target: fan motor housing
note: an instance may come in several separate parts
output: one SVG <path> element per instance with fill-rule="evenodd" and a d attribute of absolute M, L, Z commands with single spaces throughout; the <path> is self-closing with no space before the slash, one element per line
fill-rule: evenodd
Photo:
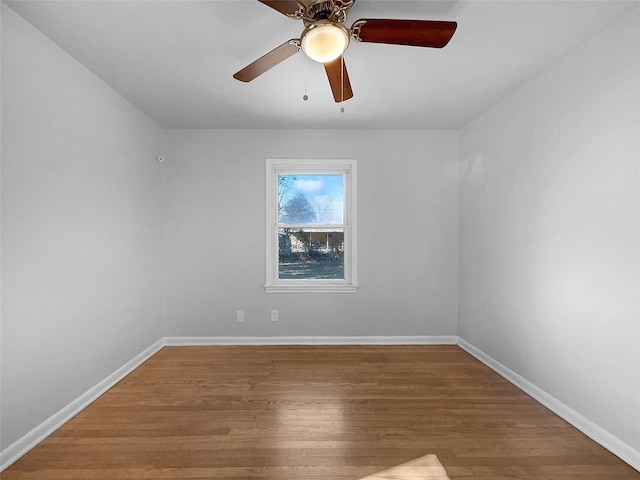
<path fill-rule="evenodd" d="M 304 8 L 303 17 L 304 24 L 308 26 L 315 23 L 320 20 L 327 20 L 338 23 L 344 23 L 346 20 L 347 12 L 351 7 L 355 0 L 314 0 L 310 2 L 302 2 L 308 5 Z"/>

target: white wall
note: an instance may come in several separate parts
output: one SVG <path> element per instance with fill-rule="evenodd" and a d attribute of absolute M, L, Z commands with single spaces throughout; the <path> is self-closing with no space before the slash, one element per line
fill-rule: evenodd
<path fill-rule="evenodd" d="M 640 452 L 640 264 L 639 205 L 640 107 L 640 21 L 638 10 L 482 115 L 461 131 L 460 242 L 460 301 L 459 336 L 548 393 L 636 450 Z"/>
<path fill-rule="evenodd" d="M 165 262 L 165 335 L 172 336 L 318 336 L 455 335 L 457 328 L 458 185 L 457 154 L 457 132 L 260 130 L 230 131 L 171 131 L 168 138 L 171 148 L 168 152 L 166 165 Z M 358 278 L 361 288 L 357 294 L 268 294 L 264 293 L 265 273 L 265 158 L 356 158 L 358 163 Z M 276 324 L 269 321 L 269 309 L 279 309 L 280 321 Z M 246 311 L 246 324 L 236 324 L 236 310 Z"/>
<path fill-rule="evenodd" d="M 161 214 L 162 170 L 155 161 L 161 132 L 159 127 L 3 4 L 2 13 L 2 234 L 1 448 L 4 449 L 124 364 L 161 337 Z"/>

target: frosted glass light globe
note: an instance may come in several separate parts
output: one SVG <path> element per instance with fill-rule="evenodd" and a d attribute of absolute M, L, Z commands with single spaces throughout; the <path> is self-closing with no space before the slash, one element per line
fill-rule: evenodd
<path fill-rule="evenodd" d="M 349 34 L 342 28 L 330 22 L 325 24 L 317 24 L 307 29 L 303 34 L 301 42 L 301 46 L 306 55 L 313 60 L 320 63 L 325 63 L 333 61 L 343 53 L 349 44 Z"/>

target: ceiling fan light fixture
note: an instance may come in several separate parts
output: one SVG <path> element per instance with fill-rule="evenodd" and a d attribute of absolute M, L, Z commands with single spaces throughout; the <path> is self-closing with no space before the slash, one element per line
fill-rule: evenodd
<path fill-rule="evenodd" d="M 317 22 L 306 28 L 301 37 L 301 48 L 310 59 L 323 64 L 334 60 L 344 53 L 349 44 L 349 33 L 345 28 L 338 24 L 331 22 Z"/>

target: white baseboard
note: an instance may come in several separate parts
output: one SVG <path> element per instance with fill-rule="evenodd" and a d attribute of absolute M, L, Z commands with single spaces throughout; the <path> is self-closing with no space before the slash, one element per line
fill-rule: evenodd
<path fill-rule="evenodd" d="M 135 369 L 164 346 L 164 340 L 161 339 L 146 349 L 110 375 L 53 415 L 8 447 L 0 452 L 0 473 L 46 438 L 61 426 L 89 405 L 119 381 Z"/>
<path fill-rule="evenodd" d="M 463 339 L 458 337 L 458 345 L 463 349 L 520 389 L 582 432 L 636 469 L 640 471 L 640 452 L 628 444 L 574 410 L 559 400 L 477 348 Z"/>
<path fill-rule="evenodd" d="M 348 336 L 344 337 L 334 336 L 287 336 L 285 337 L 168 337 L 164 338 L 166 346 L 191 346 L 224 345 L 340 345 L 457 345 L 457 336 Z"/>

